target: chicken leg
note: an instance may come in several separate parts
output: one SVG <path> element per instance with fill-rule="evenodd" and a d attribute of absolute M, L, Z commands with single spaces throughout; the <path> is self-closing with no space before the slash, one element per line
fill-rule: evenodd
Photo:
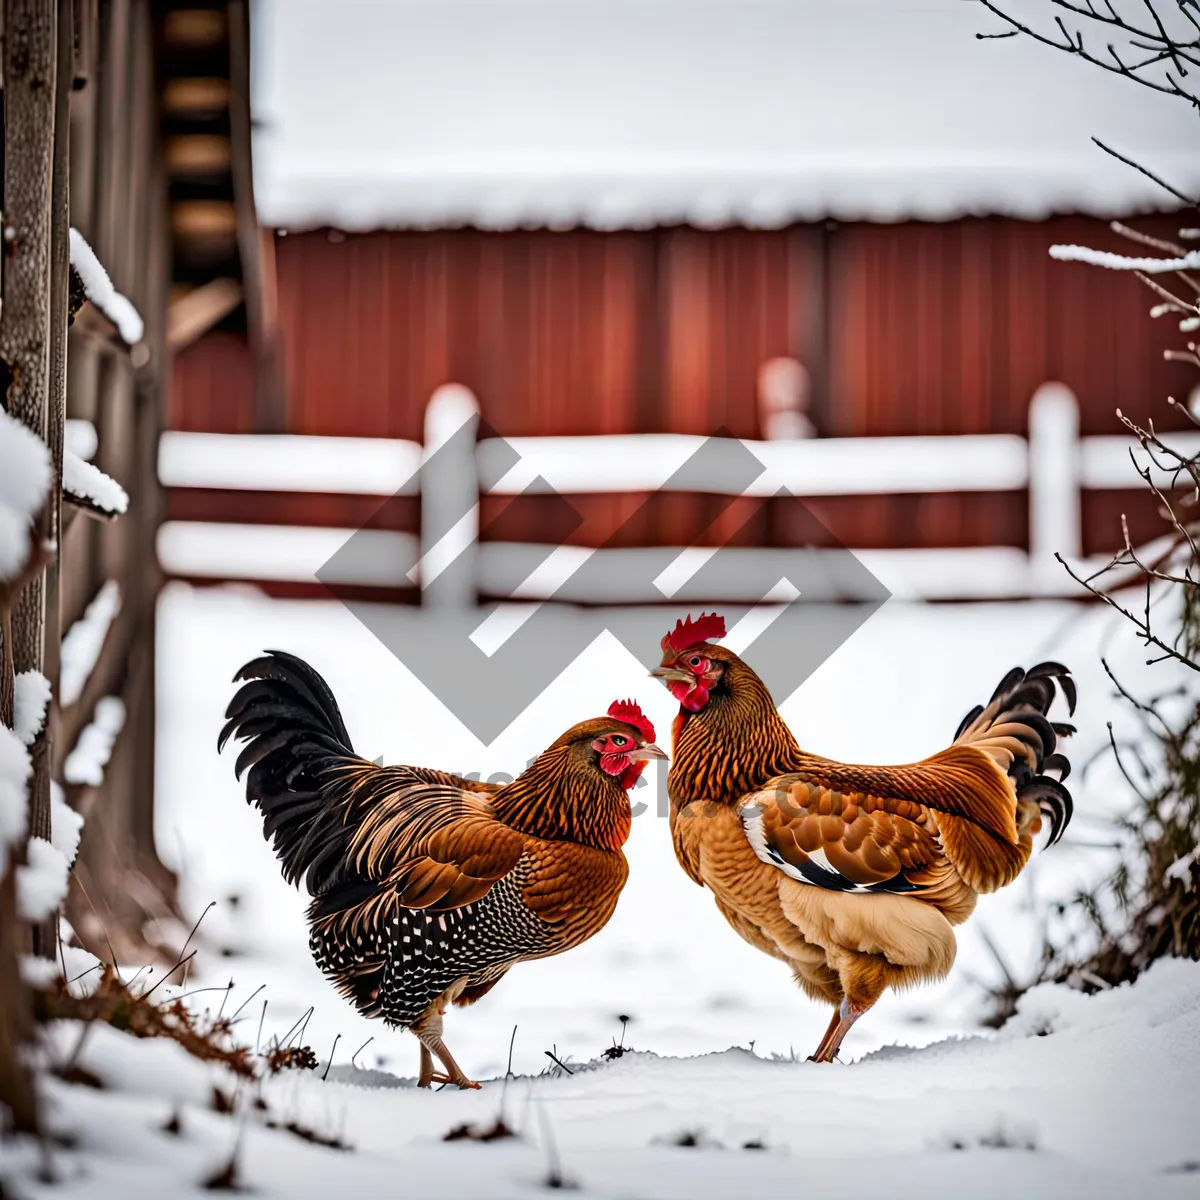
<path fill-rule="evenodd" d="M 866 1012 L 869 1007 L 857 1008 L 851 1005 L 848 998 L 843 998 L 835 1012 L 829 1026 L 816 1051 L 808 1061 L 824 1063 L 834 1061 L 844 1038 L 856 1021 Z"/>
<path fill-rule="evenodd" d="M 825 1060 L 822 1056 L 825 1049 L 832 1039 L 841 1020 L 840 1007 L 835 1006 L 830 1022 L 818 1045 L 816 1051 L 808 1057 L 807 1062 L 820 1062 Z"/>
<path fill-rule="evenodd" d="M 466 1076 L 450 1053 L 442 1038 L 443 1024 L 443 1013 L 436 1008 L 431 1008 L 419 1021 L 409 1028 L 421 1043 L 421 1072 L 418 1085 L 427 1088 L 434 1082 L 453 1083 L 461 1089 L 478 1089 L 482 1086 Z M 445 1075 L 434 1074 L 432 1055 L 436 1055 L 445 1068 Z"/>

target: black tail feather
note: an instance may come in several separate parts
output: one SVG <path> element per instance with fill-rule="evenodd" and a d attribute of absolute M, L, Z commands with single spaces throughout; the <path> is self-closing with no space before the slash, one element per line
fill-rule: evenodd
<path fill-rule="evenodd" d="M 972 723 L 981 715 L 984 710 L 984 705 L 976 705 L 964 716 L 957 729 L 954 736 L 954 740 L 957 740 Z"/>
<path fill-rule="evenodd" d="M 1023 726 L 1027 732 L 1015 735 L 1035 752 L 1036 768 L 1031 770 L 1027 762 L 1018 759 L 1009 770 L 1019 801 L 1035 801 L 1050 825 L 1050 845 L 1060 840 L 1074 812 L 1071 794 L 1063 785 L 1071 770 L 1070 761 L 1059 748 L 1061 740 L 1076 732 L 1072 724 L 1049 721 L 1046 715 L 1060 687 L 1072 716 L 1077 702 L 1077 690 L 1068 668 L 1054 661 L 1046 661 L 1026 670 L 1018 667 L 1009 671 L 995 689 L 987 706 L 976 706 L 964 717 L 955 735 L 956 741 L 987 711 L 992 715 L 989 725 L 1012 724 Z"/>
<path fill-rule="evenodd" d="M 234 682 L 245 681 L 231 701 L 218 742 L 219 751 L 233 738 L 246 743 L 234 767 L 239 780 L 245 773 L 247 800 L 262 812 L 264 837 L 271 841 L 289 883 L 298 883 L 303 876 L 309 893 L 317 896 L 339 880 L 348 851 L 351 831 L 344 814 L 345 789 L 336 786 L 335 775 L 348 766 L 369 766 L 354 754 L 338 705 L 324 679 L 302 659 L 279 651 L 271 651 L 240 668 Z"/>

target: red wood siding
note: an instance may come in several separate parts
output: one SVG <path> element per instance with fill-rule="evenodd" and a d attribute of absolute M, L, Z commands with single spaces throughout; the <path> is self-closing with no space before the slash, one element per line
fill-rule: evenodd
<path fill-rule="evenodd" d="M 309 233 L 278 238 L 277 264 L 290 431 L 298 433 L 419 438 L 427 398 L 440 383 L 455 380 L 473 388 L 492 427 L 506 435 L 630 432 L 709 432 L 722 426 L 739 436 L 759 435 L 755 388 L 758 365 L 772 355 L 792 353 L 817 375 L 814 408 L 823 432 L 834 435 L 1025 431 L 1029 398 L 1040 382 L 1059 378 L 1078 394 L 1084 411 L 1084 432 L 1117 431 L 1113 409 L 1165 421 L 1164 396 L 1185 393 L 1192 380 L 1188 367 L 1163 361 L 1162 351 L 1181 342 L 1173 321 L 1148 317 L 1153 297 L 1130 276 L 1048 258 L 1054 241 L 1128 248 L 1098 220 L 1065 218 L 1040 223 L 988 218 L 940 224 L 851 225 L 778 231 L 512 232 Z M 210 335 L 178 357 L 175 428 L 246 430 L 251 421 L 249 362 L 233 335 Z M 1138 225 L 1169 234 L 1177 221 L 1154 217 Z"/>
<path fill-rule="evenodd" d="M 765 358 L 791 353 L 809 365 L 814 381 L 812 412 L 822 432 L 833 436 L 1026 432 L 1029 400 L 1042 381 L 1062 379 L 1080 398 L 1084 434 L 1120 432 L 1114 409 L 1171 428 L 1166 395 L 1186 396 L 1195 373 L 1162 357 L 1183 341 L 1173 320 L 1148 318 L 1153 297 L 1129 275 L 1050 260 L 1047 250 L 1055 241 L 1129 250 L 1101 221 L 1068 217 L 1040 223 L 990 218 L 935 224 L 804 226 L 778 231 L 664 229 L 641 232 L 406 232 L 351 235 L 321 231 L 277 238 L 279 306 L 290 433 L 421 438 L 425 405 L 437 385 L 453 380 L 473 388 L 490 426 L 502 436 L 727 430 L 738 437 L 760 437 L 755 376 Z M 1023 545 L 1026 540 L 1026 497 L 1009 494 L 822 498 L 807 506 L 835 537 L 853 547 Z M 213 334 L 186 350 L 176 361 L 171 425 L 181 429 L 249 432 L 254 428 L 250 352 L 232 335 Z M 213 518 L 341 525 L 364 519 L 371 502 L 327 497 L 247 497 L 212 506 Z M 700 507 L 693 498 L 660 498 L 618 536 L 621 543 L 691 541 Z M 1083 516 L 1086 551 L 1116 547 L 1120 512 L 1128 510 L 1137 529 L 1157 533 L 1152 513 L 1137 495 L 1089 495 Z M 568 540 L 601 545 L 636 511 L 641 497 L 578 497 L 585 522 Z M 745 535 L 789 546 L 827 538 L 785 505 L 752 516 Z M 549 502 L 535 500 L 505 513 L 503 537 L 559 541 Z M 172 516 L 199 516 L 207 503 L 201 493 L 173 497 Z M 1136 222 L 1147 231 L 1170 235 L 1178 219 L 1161 217 Z M 487 502 L 484 524 L 498 520 L 508 502 Z M 384 523 L 415 529 L 416 509 Z"/>
<path fill-rule="evenodd" d="M 244 337 L 232 333 L 218 332 L 209 334 L 180 352 L 174 359 L 170 392 L 168 428 L 193 432 L 254 433 L 254 368 L 250 350 Z"/>
<path fill-rule="evenodd" d="M 830 434 L 908 434 L 1024 431 L 1030 397 L 1040 382 L 1064 381 L 1081 400 L 1083 434 L 1121 431 L 1114 415 L 1116 407 L 1138 420 L 1153 417 L 1160 427 L 1171 424 L 1166 395 L 1186 396 L 1195 372 L 1163 359 L 1163 349 L 1182 345 L 1177 325 L 1168 319 L 1151 320 L 1148 311 L 1156 298 L 1128 274 L 1051 260 L 1047 249 L 1056 243 L 1093 245 L 1128 253 L 1131 245 L 1094 219 L 1064 218 L 1042 223 L 995 219 L 962 221 L 945 225 L 845 226 L 830 234 L 829 397 L 823 429 Z M 1160 217 L 1135 224 L 1170 236 L 1178 221 Z"/>

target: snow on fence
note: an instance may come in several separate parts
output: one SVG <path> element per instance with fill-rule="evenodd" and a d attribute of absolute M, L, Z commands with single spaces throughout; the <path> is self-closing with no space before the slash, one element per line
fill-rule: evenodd
<path fill-rule="evenodd" d="M 374 553 L 353 556 L 372 565 L 336 582 L 381 587 L 421 586 L 424 602 L 455 605 L 475 603 L 474 591 L 524 600 L 555 598 L 575 602 L 654 603 L 668 599 L 754 602 L 759 596 L 690 594 L 686 581 L 670 590 L 660 581 L 653 594 L 577 595 L 570 578 L 593 553 L 617 559 L 645 551 L 564 546 L 547 558 L 544 546 L 479 541 L 479 495 L 641 493 L 683 488 L 670 478 L 707 440 L 693 435 L 606 435 L 575 437 L 519 437 L 478 441 L 453 435 L 480 415 L 474 396 L 461 385 L 447 385 L 435 392 L 426 411 L 425 444 L 401 440 L 166 432 L 159 446 L 159 480 L 168 488 L 420 496 L 421 534 L 371 530 Z M 1029 492 L 1028 547 L 863 550 L 849 547 L 895 595 L 926 599 L 978 599 L 1077 594 L 1054 553 L 1079 561 L 1082 548 L 1082 495 L 1087 490 L 1138 487 L 1131 456 L 1137 442 L 1124 436 L 1079 437 L 1079 402 L 1063 384 L 1047 383 L 1031 399 L 1028 437 L 1005 434 L 743 442 L 764 467 L 762 474 L 738 494 L 765 497 L 784 490 L 800 498 L 950 492 Z M 158 555 L 167 574 L 191 578 L 310 582 L 355 530 L 170 520 L 159 530 Z M 778 555 L 782 569 L 791 550 L 727 547 L 728 556 Z M 475 569 L 444 576 L 444 568 L 465 552 L 476 555 Z M 1182 452 L 1200 454 L 1200 433 L 1172 435 Z M 437 452 L 437 470 L 419 470 Z M 614 569 L 614 582 L 630 575 Z M 681 567 L 690 551 L 680 546 Z"/>

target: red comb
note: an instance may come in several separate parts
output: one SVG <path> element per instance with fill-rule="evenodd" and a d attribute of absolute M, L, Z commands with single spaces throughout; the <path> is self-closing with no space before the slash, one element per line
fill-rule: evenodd
<path fill-rule="evenodd" d="M 608 715 L 637 728 L 648 741 L 653 742 L 655 737 L 654 728 L 649 719 L 645 716 L 637 703 L 631 700 L 617 700 L 612 703 L 608 710 Z"/>
<path fill-rule="evenodd" d="M 663 637 L 661 645 L 664 651 L 668 649 L 682 651 L 704 642 L 726 636 L 725 618 L 715 613 L 706 614 L 702 613 L 699 619 L 693 621 L 690 615 L 683 621 L 677 621 L 675 628 Z"/>

